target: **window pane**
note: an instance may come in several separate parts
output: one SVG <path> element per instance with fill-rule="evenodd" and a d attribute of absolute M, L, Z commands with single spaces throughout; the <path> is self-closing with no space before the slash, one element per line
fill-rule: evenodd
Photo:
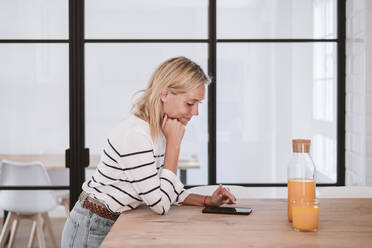
<path fill-rule="evenodd" d="M 208 22 L 208 0 L 159 0 L 155 1 L 151 0 L 140 0 L 136 1 L 128 0 L 109 0 L 105 1 L 97 0 L 88 0 L 85 2 L 86 8 L 86 38 L 90 39 L 97 38 L 109 39 L 120 38 L 142 39 L 171 38 L 178 39 L 183 38 L 187 39 L 198 38 L 198 39 L 207 38 Z"/>
<path fill-rule="evenodd" d="M 0 39 L 68 39 L 68 0 L 2 0 L 0 3 Z"/>
<path fill-rule="evenodd" d="M 336 65 L 336 43 L 252 43 L 246 44 L 236 43 L 218 44 L 217 83 L 217 179 L 218 183 L 285 183 L 287 166 L 292 154 L 291 139 L 296 138 L 312 138 L 312 154 L 318 173 L 318 182 L 336 183 L 336 157 L 337 127 L 336 108 L 337 90 Z M 333 51 L 326 54 L 320 54 L 319 49 Z M 326 66 L 325 70 L 316 69 L 319 64 Z M 320 109 L 315 102 L 323 103 Z"/>
<path fill-rule="evenodd" d="M 337 16 L 337 0 L 254 0 L 250 1 L 240 0 L 217 0 L 217 37 L 220 39 L 245 38 L 336 38 L 337 34 L 337 28 L 336 24 Z"/>
<path fill-rule="evenodd" d="M 0 113 L 1 117 L 0 128 L 0 160 L 5 159 L 23 162 L 40 161 L 49 169 L 63 168 L 65 164 L 65 151 L 69 146 L 69 117 L 68 112 L 69 108 L 68 85 L 69 80 L 68 65 L 68 44 L 0 44 L 0 65 L 2 69 L 0 73 Z"/>
<path fill-rule="evenodd" d="M 90 150 L 92 155 L 97 155 L 101 154 L 103 146 L 110 131 L 124 118 L 129 115 L 130 111 L 133 94 L 137 91 L 145 88 L 152 73 L 160 63 L 171 57 L 184 56 L 189 58 L 201 65 L 204 71 L 207 72 L 207 44 L 141 44 L 86 44 L 86 143 Z M 201 164 L 201 169 L 191 169 L 187 171 L 188 175 L 187 182 L 190 184 L 206 184 L 208 176 L 207 155 L 207 143 L 208 139 L 207 124 L 208 117 L 207 108 L 208 104 L 206 98 L 200 106 L 198 117 L 194 117 L 187 127 L 181 148 L 180 159 L 191 159 L 192 155 L 196 155 Z"/>

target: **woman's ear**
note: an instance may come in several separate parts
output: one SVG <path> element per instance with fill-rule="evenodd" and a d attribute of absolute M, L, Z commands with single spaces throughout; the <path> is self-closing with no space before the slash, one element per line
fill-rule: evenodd
<path fill-rule="evenodd" d="M 163 103 L 166 102 L 169 92 L 168 89 L 163 89 L 165 90 L 162 90 L 160 94 L 160 98 Z"/>

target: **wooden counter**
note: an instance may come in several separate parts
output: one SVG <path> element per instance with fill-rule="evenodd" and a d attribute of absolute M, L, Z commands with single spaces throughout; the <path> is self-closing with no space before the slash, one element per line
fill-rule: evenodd
<path fill-rule="evenodd" d="M 44 165 L 46 169 L 51 170 L 56 170 L 65 169 L 65 155 L 63 154 L 0 154 L 0 161 L 3 160 L 10 160 L 18 162 L 29 162 L 36 161 L 40 162 Z M 95 169 L 100 159 L 100 156 L 96 154 L 92 155 L 90 155 L 90 164 L 88 168 Z"/>
<path fill-rule="evenodd" d="M 294 232 L 287 218 L 286 199 L 247 199 L 239 201 L 239 206 L 253 207 L 253 213 L 248 216 L 201 214 L 201 207 L 189 206 L 173 206 L 168 214 L 163 216 L 157 215 L 144 207 L 124 213 L 121 215 L 104 241 L 101 247 L 105 248 L 122 247 L 188 247 L 192 248 L 205 247 L 323 247 L 372 247 L 372 199 L 350 199 L 320 199 L 320 207 L 319 228 L 318 232 Z"/>
<path fill-rule="evenodd" d="M 19 162 L 24 162 L 39 161 L 44 165 L 47 170 L 65 170 L 65 154 L 0 154 L 0 160 L 11 160 Z M 182 183 L 186 185 L 187 177 L 186 170 L 191 169 L 200 169 L 200 162 L 196 156 L 193 156 L 189 159 L 180 159 L 178 162 L 178 168 L 180 171 L 180 178 Z M 87 168 L 91 169 L 95 169 L 100 161 L 100 155 L 96 154 L 90 154 L 90 163 Z"/>
<path fill-rule="evenodd" d="M 38 161 L 42 163 L 48 170 L 57 169 L 65 169 L 65 154 L 40 154 L 42 155 L 34 154 L 0 154 L 0 160 L 10 160 L 20 162 L 25 162 Z M 179 165 L 178 164 L 178 169 L 182 170 L 193 169 L 200 169 L 200 163 L 197 158 L 193 157 L 190 159 L 181 159 L 178 161 Z M 95 169 L 100 161 L 100 155 L 96 154 L 90 154 L 90 164 L 88 168 Z"/>

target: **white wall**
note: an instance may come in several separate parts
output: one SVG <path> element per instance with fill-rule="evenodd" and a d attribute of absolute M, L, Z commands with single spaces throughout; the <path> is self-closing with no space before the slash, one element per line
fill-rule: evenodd
<path fill-rule="evenodd" d="M 346 19 L 347 30 L 346 53 L 346 156 L 346 185 L 367 185 L 372 186 L 372 15 L 372 1 L 366 0 L 347 0 L 347 7 Z"/>

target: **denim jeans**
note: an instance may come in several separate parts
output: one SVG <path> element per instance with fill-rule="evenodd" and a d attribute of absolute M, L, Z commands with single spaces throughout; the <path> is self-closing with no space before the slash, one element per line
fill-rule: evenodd
<path fill-rule="evenodd" d="M 90 210 L 83 208 L 82 204 L 87 196 L 86 193 L 82 201 L 77 201 L 68 218 L 64 226 L 61 242 L 61 248 L 92 248 L 99 247 L 102 242 L 107 234 L 110 230 L 114 223 L 114 221 L 109 219 L 104 218 L 93 213 Z"/>

